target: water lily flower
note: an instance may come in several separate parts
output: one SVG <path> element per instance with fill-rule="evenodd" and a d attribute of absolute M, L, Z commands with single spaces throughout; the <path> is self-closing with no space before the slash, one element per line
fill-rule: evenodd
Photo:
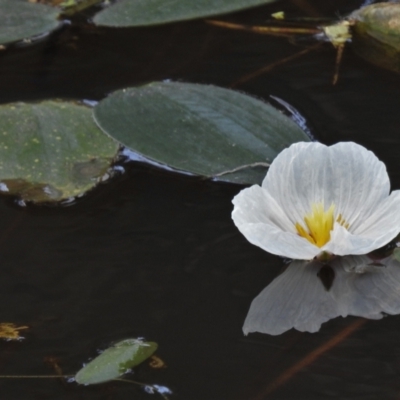
<path fill-rule="evenodd" d="M 252 243 L 273 254 L 300 260 L 310 260 L 321 254 L 327 253 L 341 256 L 366 254 L 389 243 L 400 231 L 400 190 L 394 191 L 390 194 L 390 184 L 385 165 L 370 151 L 361 146 L 351 142 L 342 142 L 329 147 L 315 142 L 301 142 L 292 145 L 280 153 L 272 163 L 261 187 L 256 185 L 243 190 L 233 199 L 234 209 L 232 215 L 233 221 L 243 235 Z"/>

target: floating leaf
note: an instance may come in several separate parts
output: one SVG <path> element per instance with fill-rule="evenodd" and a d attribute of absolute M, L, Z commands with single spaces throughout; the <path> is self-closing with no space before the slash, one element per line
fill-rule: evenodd
<path fill-rule="evenodd" d="M 366 60 L 378 66 L 392 70 L 396 72 L 400 72 L 400 3 L 379 3 L 364 7 L 354 12 L 350 17 L 354 20 L 352 45 L 357 54 Z"/>
<path fill-rule="evenodd" d="M 125 373 L 130 369 L 138 365 L 147 359 L 154 353 L 158 346 L 155 342 L 147 342 L 136 339 L 126 339 L 107 349 L 81 369 L 76 375 L 75 379 L 77 383 L 87 385 L 105 382 L 119 377 Z"/>
<path fill-rule="evenodd" d="M 28 104 L 24 103 L 13 103 L 0 106 L 0 192 L 19 196 L 25 200 L 36 202 L 57 201 L 79 195 L 95 186 L 98 181 L 107 171 L 118 150 L 118 144 L 102 133 L 92 120 L 90 108 L 68 102 L 46 101 L 41 103 Z"/>
<path fill-rule="evenodd" d="M 177 169 L 204 176 L 214 176 L 224 171 L 229 171 L 245 165 L 263 162 L 269 163 L 282 150 L 294 142 L 310 140 L 304 131 L 289 118 L 270 105 L 254 98 L 238 92 L 205 84 L 169 83 L 153 83 L 142 87 L 119 90 L 100 102 L 94 109 L 95 120 L 104 131 L 128 147 L 148 158 Z M 260 183 L 266 173 L 266 168 L 248 168 L 220 176 L 222 180 L 240 183 Z"/>
<path fill-rule="evenodd" d="M 57 8 L 41 4 L 34 4 L 24 0 L 0 0 L 0 27 L 0 44 L 4 44 L 22 40 L 27 40 L 46 33 L 58 27 L 61 23 L 56 19 L 61 11 Z"/>
<path fill-rule="evenodd" d="M 119 27 L 140 26 L 161 24 L 176 21 L 187 20 L 218 15 L 270 3 L 275 0 L 170 0 L 120 0 L 102 11 L 95 16 L 94 21 L 97 25 L 102 25 Z"/>

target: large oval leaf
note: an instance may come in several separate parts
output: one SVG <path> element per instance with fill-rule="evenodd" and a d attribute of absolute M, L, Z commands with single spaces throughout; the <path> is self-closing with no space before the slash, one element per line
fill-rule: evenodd
<path fill-rule="evenodd" d="M 275 0 L 171 0 L 121 0 L 116 3 L 111 5 L 95 16 L 94 22 L 99 25 L 113 26 L 117 27 L 140 26 L 160 24 L 177 21 L 208 17 L 240 10 L 269 3 Z"/>
<path fill-rule="evenodd" d="M 94 108 L 95 120 L 104 131 L 131 149 L 151 159 L 177 169 L 200 175 L 212 177 L 224 171 L 231 170 L 244 165 L 262 162 L 271 162 L 280 151 L 294 142 L 310 140 L 306 133 L 289 118 L 268 104 L 238 92 L 209 85 L 178 83 L 153 83 L 142 87 L 120 90 L 113 93 Z M 240 183 L 260 183 L 265 175 L 265 168 L 249 168 L 221 176 L 222 180 Z"/>
<path fill-rule="evenodd" d="M 44 34 L 58 27 L 60 23 L 57 19 L 60 12 L 58 8 L 40 4 L 34 4 L 24 0 L 0 0 L 0 44 L 4 44 L 30 38 Z"/>
<path fill-rule="evenodd" d="M 21 196 L 25 200 L 37 202 L 57 201 L 79 195 L 93 187 L 107 171 L 118 150 L 118 144 L 103 133 L 92 120 L 90 108 L 72 103 L 52 101 L 47 101 L 40 103 L 33 104 L 21 103 L 13 103 L 0 106 L 0 192 Z"/>
<path fill-rule="evenodd" d="M 81 369 L 75 376 L 75 381 L 80 384 L 95 384 L 105 382 L 119 377 L 125 373 L 130 369 L 140 364 L 152 355 L 158 347 L 157 343 L 153 342 L 147 342 L 136 339 L 126 339 L 107 349 Z"/>

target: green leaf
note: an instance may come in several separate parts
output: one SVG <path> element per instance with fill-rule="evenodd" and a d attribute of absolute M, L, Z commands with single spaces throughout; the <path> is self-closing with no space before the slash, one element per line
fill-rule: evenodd
<path fill-rule="evenodd" d="M 0 192 L 19 196 L 25 200 L 36 202 L 59 201 L 70 197 L 77 196 L 94 187 L 107 171 L 118 150 L 118 144 L 103 133 L 93 121 L 90 108 L 67 102 L 45 101 L 41 103 L 13 103 L 0 106 Z"/>
<path fill-rule="evenodd" d="M 157 343 L 153 342 L 147 342 L 136 339 L 126 339 L 107 349 L 81 369 L 75 376 L 75 381 L 80 384 L 95 384 L 105 382 L 119 377 L 125 373 L 130 369 L 140 364 L 152 355 L 158 347 Z"/>
<path fill-rule="evenodd" d="M 154 25 L 177 21 L 208 17 L 232 12 L 269 3 L 275 0 L 134 0 L 120 0 L 102 11 L 95 16 L 94 22 L 99 25 L 121 27 Z"/>
<path fill-rule="evenodd" d="M 0 44 L 4 44 L 22 40 L 27 40 L 46 33 L 58 27 L 61 23 L 56 19 L 61 11 L 57 8 L 41 4 L 34 4 L 24 0 L 0 0 Z"/>
<path fill-rule="evenodd" d="M 97 4 L 103 2 L 103 0 L 64 0 L 63 2 L 58 5 L 63 8 L 62 9 L 62 15 L 65 16 L 73 16 L 73 15 Z"/>
<path fill-rule="evenodd" d="M 356 11 L 351 14 L 353 38 L 352 39 L 352 47 L 356 53 L 367 61 L 380 67 L 388 69 L 400 73 L 400 3 L 378 3 L 366 6 Z"/>
<path fill-rule="evenodd" d="M 142 87 L 119 90 L 100 102 L 94 109 L 95 120 L 104 131 L 126 146 L 150 159 L 177 169 L 195 174 L 211 177 L 223 172 L 245 165 L 262 162 L 271 162 L 277 154 L 292 143 L 310 140 L 304 131 L 289 118 L 270 105 L 242 93 L 209 85 L 169 82 L 171 83 L 153 83 Z M 248 168 L 221 176 L 221 180 L 239 183 L 260 183 L 266 173 L 266 168 Z"/>

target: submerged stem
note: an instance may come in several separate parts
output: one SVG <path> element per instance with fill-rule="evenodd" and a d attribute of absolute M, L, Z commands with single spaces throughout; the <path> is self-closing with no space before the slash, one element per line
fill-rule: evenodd
<path fill-rule="evenodd" d="M 337 52 L 335 64 L 335 69 L 332 83 L 334 86 L 337 82 L 339 77 L 339 69 L 342 58 L 345 45 L 346 44 L 342 44 L 337 47 Z"/>
<path fill-rule="evenodd" d="M 316 34 L 322 31 L 318 28 L 291 27 L 265 26 L 252 26 L 221 21 L 215 20 L 206 20 L 205 22 L 212 25 L 224 28 L 240 30 L 262 34 L 277 36 L 290 36 L 294 34 Z"/>
<path fill-rule="evenodd" d="M 282 65 L 286 63 L 304 55 L 320 47 L 324 43 L 318 43 L 314 45 L 299 52 L 270 64 L 240 78 L 232 83 L 229 87 L 233 88 L 244 83 L 253 79 L 265 73 L 270 71 L 278 66 Z"/>

